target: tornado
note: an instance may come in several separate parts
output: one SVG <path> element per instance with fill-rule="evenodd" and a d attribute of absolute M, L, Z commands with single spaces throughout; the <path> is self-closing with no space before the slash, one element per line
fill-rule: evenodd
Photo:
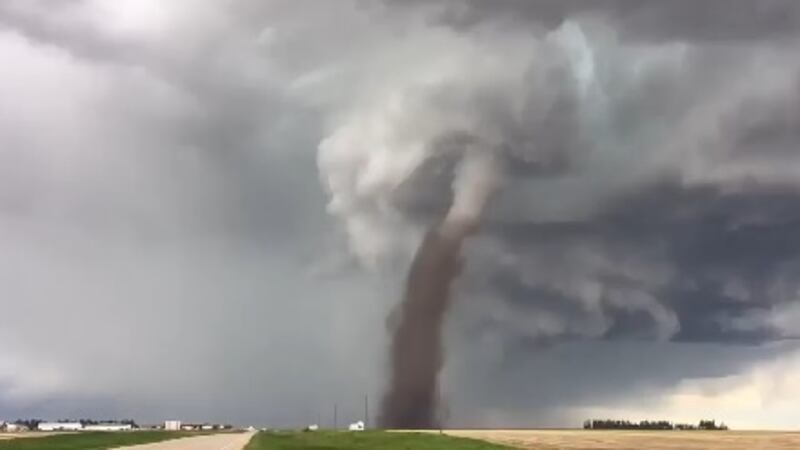
<path fill-rule="evenodd" d="M 381 406 L 380 425 L 385 428 L 406 429 L 426 429 L 439 427 L 438 407 L 439 393 L 438 377 L 444 362 L 442 330 L 452 298 L 452 287 L 462 268 L 462 247 L 466 239 L 477 231 L 484 206 L 496 187 L 497 171 L 494 159 L 487 153 L 466 154 L 459 165 L 453 184 L 453 202 L 445 216 L 427 232 L 416 253 L 407 276 L 404 295 L 398 309 L 399 321 L 392 331 L 390 355 L 390 381 Z"/>

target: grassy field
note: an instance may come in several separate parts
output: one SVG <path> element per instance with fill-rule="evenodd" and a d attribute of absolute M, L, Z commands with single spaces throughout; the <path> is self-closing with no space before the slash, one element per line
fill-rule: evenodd
<path fill-rule="evenodd" d="M 522 449 L 539 450 L 728 450 L 800 450 L 800 432 L 718 431 L 625 431 L 603 430 L 445 430 L 449 435 L 480 439 L 503 444 Z"/>
<path fill-rule="evenodd" d="M 387 450 L 404 450 L 408 449 L 421 450 L 508 450 L 508 447 L 477 440 L 438 435 L 433 433 L 410 433 L 373 431 L 357 432 L 339 432 L 322 431 L 318 432 L 262 432 L 257 434 L 244 449 L 247 450 Z"/>
<path fill-rule="evenodd" d="M 20 438 L 0 441 L 0 450 L 102 450 L 122 446 L 151 443 L 188 436 L 200 435 L 199 433 L 185 432 L 153 431 L 137 431 L 133 432 L 85 432 L 70 434 L 62 434 L 38 437 L 33 433 L 23 434 Z"/>

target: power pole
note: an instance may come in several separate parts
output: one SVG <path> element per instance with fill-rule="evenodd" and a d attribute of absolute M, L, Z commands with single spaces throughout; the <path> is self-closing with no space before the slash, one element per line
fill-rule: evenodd
<path fill-rule="evenodd" d="M 364 426 L 365 430 L 368 426 L 369 422 L 369 416 L 368 399 L 368 395 L 365 395 L 364 400 Z"/>
<path fill-rule="evenodd" d="M 334 417 L 333 428 L 335 431 L 338 427 L 337 417 L 338 411 L 338 406 L 335 402 L 334 405 Z"/>

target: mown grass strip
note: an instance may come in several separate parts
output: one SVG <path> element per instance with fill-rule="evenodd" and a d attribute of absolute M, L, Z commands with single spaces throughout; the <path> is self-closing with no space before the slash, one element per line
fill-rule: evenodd
<path fill-rule="evenodd" d="M 433 433 L 417 433 L 370 431 L 360 432 L 343 432 L 322 431 L 318 432 L 263 432 L 256 434 L 244 450 L 381 450 L 509 450 L 507 447 L 476 440 L 446 436 Z"/>

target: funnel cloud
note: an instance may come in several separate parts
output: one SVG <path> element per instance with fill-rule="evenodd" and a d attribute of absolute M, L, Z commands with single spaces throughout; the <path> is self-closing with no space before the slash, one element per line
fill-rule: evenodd
<path fill-rule="evenodd" d="M 453 203 L 442 221 L 429 230 L 419 247 L 409 270 L 404 298 L 399 306 L 399 323 L 393 333 L 390 352 L 391 364 L 389 385 L 383 401 L 380 421 L 382 427 L 405 429 L 427 429 L 438 426 L 437 407 L 439 398 L 438 377 L 444 361 L 444 351 L 442 341 L 442 329 L 452 298 L 452 286 L 461 271 L 461 251 L 465 238 L 476 232 L 486 202 L 494 189 L 497 175 L 492 158 L 484 154 L 466 155 L 458 169 L 453 185 Z"/>

